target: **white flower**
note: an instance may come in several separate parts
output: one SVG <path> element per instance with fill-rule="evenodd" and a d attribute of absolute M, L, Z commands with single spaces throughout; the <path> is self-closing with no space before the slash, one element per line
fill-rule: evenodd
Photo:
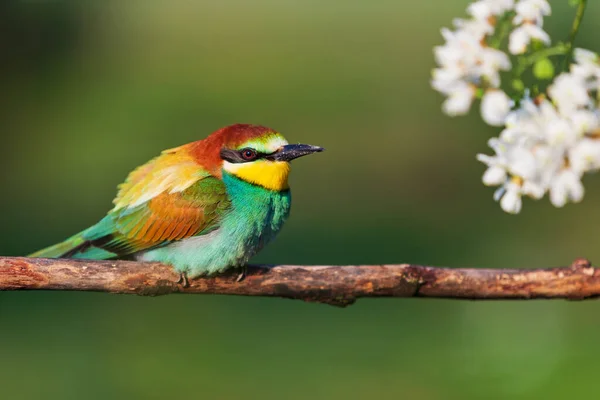
<path fill-rule="evenodd" d="M 490 167 L 500 167 L 512 175 L 524 179 L 530 179 L 535 175 L 536 167 L 536 161 L 533 153 L 527 148 L 519 144 L 509 143 L 503 141 L 497 138 L 493 138 L 488 141 L 488 145 L 496 152 L 495 156 L 490 156 L 479 154 L 476 158 Z"/>
<path fill-rule="evenodd" d="M 538 118 L 539 111 L 536 105 L 529 98 L 521 99 L 520 108 L 510 112 L 507 116 L 505 122 L 506 128 L 501 132 L 500 137 L 502 140 L 508 143 L 515 143 L 513 142 L 528 140 L 536 135 L 539 131 L 539 125 L 536 119 Z"/>
<path fill-rule="evenodd" d="M 501 15 L 508 11 L 512 10 L 513 9 L 515 5 L 515 1 L 513 0 L 487 0 L 486 2 L 489 4 L 493 14 L 496 15 Z"/>
<path fill-rule="evenodd" d="M 499 126 L 504 125 L 505 120 L 512 106 L 512 101 L 502 90 L 487 90 L 484 95 L 481 102 L 481 112 L 483 120 L 490 125 L 495 126 Z"/>
<path fill-rule="evenodd" d="M 452 91 L 447 92 L 449 96 L 443 104 L 443 111 L 450 116 L 463 115 L 469 111 L 472 101 L 475 95 L 475 89 L 472 85 L 462 82 L 455 86 Z"/>
<path fill-rule="evenodd" d="M 477 1 L 472 3 L 468 6 L 466 10 L 468 14 L 472 16 L 476 20 L 486 20 L 490 17 L 494 15 L 490 6 L 490 3 L 485 1 Z"/>
<path fill-rule="evenodd" d="M 431 84 L 434 89 L 442 93 L 447 94 L 451 93 L 457 85 L 462 83 L 462 73 L 459 69 L 441 68 L 437 68 L 432 71 L 432 79 Z"/>
<path fill-rule="evenodd" d="M 485 164 L 489 167 L 496 166 L 501 166 L 505 168 L 507 164 L 506 155 L 508 147 L 503 141 L 497 138 L 492 138 L 488 140 L 488 146 L 494 150 L 496 154 L 495 156 L 490 156 L 482 154 L 477 154 L 477 159 Z"/>
<path fill-rule="evenodd" d="M 510 70 L 511 66 L 509 57 L 503 52 L 499 50 L 487 47 L 486 47 L 481 50 L 480 58 L 478 61 L 479 70 L 476 70 L 478 74 L 486 79 L 488 84 L 493 87 L 496 88 L 500 86 L 500 78 L 499 71 L 505 71 Z"/>
<path fill-rule="evenodd" d="M 506 170 L 499 166 L 490 166 L 485 172 L 482 179 L 484 184 L 487 186 L 497 186 L 505 182 L 507 178 Z"/>
<path fill-rule="evenodd" d="M 582 79 L 588 80 L 588 89 L 598 89 L 598 80 L 600 77 L 600 67 L 599 62 L 600 60 L 597 54 L 586 49 L 576 48 L 574 51 L 573 55 L 575 63 L 570 66 L 570 73 Z"/>
<path fill-rule="evenodd" d="M 551 9 L 550 5 L 547 0 L 521 0 L 516 4 L 515 9 L 517 15 L 514 22 L 516 25 L 525 21 L 532 21 L 536 23 L 541 24 L 543 19 L 543 16 L 547 16 L 551 14 Z"/>
<path fill-rule="evenodd" d="M 529 181 L 525 181 L 523 184 L 521 189 L 524 194 L 534 199 L 538 200 L 542 198 L 546 191 L 543 185 L 537 182 Z"/>
<path fill-rule="evenodd" d="M 598 63 L 599 59 L 598 55 L 596 53 L 586 49 L 580 48 L 575 48 L 573 52 L 573 56 L 576 63 L 583 66 L 587 66 L 598 67 Z"/>
<path fill-rule="evenodd" d="M 577 64 L 585 64 L 589 63 L 598 65 L 599 58 L 596 53 L 586 49 L 580 48 L 575 48 L 573 51 L 573 55 L 575 60 Z"/>
<path fill-rule="evenodd" d="M 535 179 L 537 171 L 537 161 L 534 153 L 528 148 L 520 146 L 512 146 L 511 151 L 507 154 L 508 162 L 508 171 L 513 175 L 527 180 L 531 179 Z"/>
<path fill-rule="evenodd" d="M 549 145 L 557 147 L 559 146 L 563 147 L 567 146 L 572 146 L 575 142 L 577 138 L 577 133 L 570 122 L 565 119 L 558 119 L 552 123 L 549 123 L 546 127 L 546 133 L 547 139 L 546 141 Z"/>
<path fill-rule="evenodd" d="M 525 22 L 510 33 L 509 38 L 509 52 L 512 54 L 524 54 L 532 39 L 536 39 L 547 45 L 551 43 L 549 35 L 539 26 L 531 23 Z"/>
<path fill-rule="evenodd" d="M 514 7 L 514 0 L 479 0 L 472 3 L 467 7 L 467 13 L 477 20 L 487 19 L 493 16 L 501 15 L 510 10 Z"/>
<path fill-rule="evenodd" d="M 494 30 L 494 26 L 490 24 L 489 20 L 485 19 L 473 19 L 467 20 L 458 18 L 453 20 L 453 24 L 456 28 L 473 36 L 473 37 L 480 38 L 480 40 L 486 36 L 493 34 Z"/>
<path fill-rule="evenodd" d="M 530 181 L 536 181 L 540 180 L 539 167 L 540 160 L 538 156 L 540 154 L 535 147 L 529 145 L 529 143 L 525 142 L 510 146 L 510 150 L 507 154 L 507 161 L 508 159 L 507 169 L 510 174 L 527 182 Z"/>
<path fill-rule="evenodd" d="M 568 150 L 568 160 L 572 170 L 573 170 L 580 174 L 600 169 L 600 140 L 589 138 L 583 138 L 574 146 Z"/>
<path fill-rule="evenodd" d="M 573 125 L 573 129 L 574 129 L 578 136 L 591 132 L 598 129 L 599 125 L 598 110 L 591 111 L 587 110 L 576 110 L 578 111 L 573 111 L 569 117 Z"/>
<path fill-rule="evenodd" d="M 454 31 L 444 28 L 440 31 L 446 42 L 443 46 L 435 46 L 434 51 L 436 61 L 440 66 L 445 68 L 450 67 L 455 67 L 467 71 L 474 65 L 477 60 L 481 46 L 480 39 L 469 33 L 462 30 Z"/>
<path fill-rule="evenodd" d="M 548 93 L 556 105 L 560 113 L 564 116 L 568 116 L 573 113 L 576 109 L 590 104 L 590 97 L 584 81 L 580 76 L 568 73 L 561 73 L 548 88 Z"/>
<path fill-rule="evenodd" d="M 490 156 L 482 154 L 477 154 L 477 159 L 488 166 L 488 168 L 485 172 L 482 179 L 483 183 L 488 186 L 495 186 L 503 184 L 507 179 L 507 168 L 508 162 L 506 156 L 506 147 L 497 139 L 493 138 L 487 144 L 495 150 L 496 154 L 495 156 Z"/>
<path fill-rule="evenodd" d="M 579 175 L 570 169 L 562 169 L 554 178 L 550 187 L 550 202 L 556 207 L 563 207 L 569 199 L 571 202 L 580 202 L 584 195 L 584 188 L 581 182 Z"/>
<path fill-rule="evenodd" d="M 503 187 L 504 193 L 501 198 L 500 205 L 503 210 L 508 213 L 514 214 L 518 214 L 522 208 L 521 189 L 517 183 L 513 182 L 510 182 Z"/>
<path fill-rule="evenodd" d="M 535 179 L 537 170 L 535 154 L 529 149 L 518 144 L 507 143 L 497 138 L 491 138 L 488 143 L 491 148 L 496 152 L 496 156 L 489 156 L 482 154 L 477 154 L 477 159 L 485 164 L 489 167 L 484 174 L 483 181 L 486 185 L 498 185 L 506 181 L 502 177 L 506 178 L 509 174 L 523 181 Z M 497 169 L 502 169 L 504 172 L 503 176 Z"/>

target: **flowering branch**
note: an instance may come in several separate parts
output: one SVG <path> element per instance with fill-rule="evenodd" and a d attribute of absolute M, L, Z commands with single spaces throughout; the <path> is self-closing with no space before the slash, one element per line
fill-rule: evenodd
<path fill-rule="evenodd" d="M 580 202 L 584 195 L 583 174 L 600 170 L 600 67 L 599 56 L 588 50 L 575 48 L 574 43 L 585 12 L 587 0 L 570 0 L 578 6 L 568 41 L 551 46 L 551 38 L 543 29 L 544 17 L 550 15 L 551 7 L 547 0 L 477 0 L 467 7 L 468 19 L 455 19 L 455 30 L 441 29 L 446 44 L 433 49 L 438 67 L 433 70 L 432 87 L 447 96 L 442 108 L 450 116 L 467 114 L 475 98 L 481 98 L 480 110 L 482 118 L 489 125 L 503 127 L 498 137 L 487 141 L 496 154 L 492 156 L 480 154 L 476 157 L 488 167 L 483 176 L 483 184 L 490 186 L 499 186 L 494 195 L 503 210 L 510 213 L 520 213 L 523 195 L 537 200 L 548 194 L 552 205 L 562 207 L 568 202 Z M 501 77 L 510 72 L 512 76 L 511 84 L 513 95 L 507 95 Z M 551 57 L 563 57 L 563 72 L 557 75 Z M 527 88 L 522 78 L 530 69 L 533 83 Z M 503 40 L 509 30 L 508 42 L 503 50 Z"/>
<path fill-rule="evenodd" d="M 345 306 L 352 304 L 357 298 L 378 297 L 427 297 L 480 300 L 495 299 L 539 299 L 560 298 L 574 300 L 600 297 L 600 269 L 594 268 L 587 260 L 578 259 L 570 267 L 543 269 L 450 269 L 408 264 L 392 265 L 337 266 L 250 266 L 244 280 L 238 283 L 236 274 L 191 280 L 188 288 L 178 284 L 179 275 L 170 267 L 162 264 L 125 261 L 98 261 L 88 260 L 20 258 L 0 257 L 0 290 L 53 290 L 90 291 L 153 296 L 175 293 L 217 294 L 278 297 Z"/>

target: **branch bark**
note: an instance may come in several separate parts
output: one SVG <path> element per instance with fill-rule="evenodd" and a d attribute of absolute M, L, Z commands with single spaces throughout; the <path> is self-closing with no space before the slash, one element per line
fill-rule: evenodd
<path fill-rule="evenodd" d="M 357 298 L 378 297 L 426 297 L 476 300 L 495 299 L 542 299 L 559 298 L 573 300 L 581 300 L 600 296 L 600 269 L 595 269 L 586 259 L 577 259 L 570 267 L 542 269 L 453 269 L 407 264 L 391 265 L 337 266 L 249 266 L 246 278 L 240 282 L 236 282 L 237 272 L 214 277 L 191 280 L 187 289 L 177 283 L 179 276 L 171 267 L 156 263 L 144 263 L 128 261 L 105 261 L 0 257 L 0 290 L 56 290 L 91 291 L 154 296 L 175 293 L 193 293 L 280 297 L 341 306 L 351 305 Z"/>

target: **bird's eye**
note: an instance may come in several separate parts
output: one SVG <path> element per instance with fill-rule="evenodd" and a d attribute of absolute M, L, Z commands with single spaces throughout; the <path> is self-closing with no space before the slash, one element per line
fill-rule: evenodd
<path fill-rule="evenodd" d="M 257 157 L 257 153 L 255 150 L 251 149 L 244 149 L 240 151 L 242 158 L 247 161 L 251 161 L 256 159 Z"/>

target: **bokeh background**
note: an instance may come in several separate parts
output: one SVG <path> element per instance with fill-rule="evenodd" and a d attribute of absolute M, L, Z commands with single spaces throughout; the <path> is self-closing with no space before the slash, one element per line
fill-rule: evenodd
<path fill-rule="evenodd" d="M 134 168 L 165 149 L 202 138 L 222 126 L 237 122 L 261 123 L 276 128 L 293 141 L 326 146 L 327 153 L 297 161 L 293 172 L 294 210 L 282 235 L 256 258 L 256 262 L 309 264 L 416 263 L 457 267 L 534 267 L 566 265 L 580 255 L 599 261 L 600 177 L 587 177 L 584 203 L 555 210 L 547 201 L 526 201 L 521 216 L 506 215 L 492 199 L 493 190 L 480 184 L 484 167 L 474 159 L 477 152 L 489 152 L 485 142 L 498 131 L 484 125 L 475 115 L 453 120 L 440 113 L 441 97 L 429 88 L 433 46 L 442 42 L 438 29 L 464 13 L 467 1 L 320 0 L 120 1 L 6 1 L 0 3 L 0 168 L 0 255 L 23 255 L 64 238 L 94 223 L 110 208 L 116 185 Z M 477 302 L 410 299 L 362 300 L 347 310 L 286 300 L 213 296 L 173 296 L 146 298 L 89 293 L 0 292 L 0 397 L 15 399 L 197 398 L 208 399 L 539 399 L 594 398 L 599 395 L 600 336 L 600 302 Z M 600 19 L 600 3 L 590 2 L 577 45 L 600 51 L 596 22 Z M 552 1 L 554 10 L 546 25 L 555 38 L 566 37 L 574 11 L 563 1 Z"/>

